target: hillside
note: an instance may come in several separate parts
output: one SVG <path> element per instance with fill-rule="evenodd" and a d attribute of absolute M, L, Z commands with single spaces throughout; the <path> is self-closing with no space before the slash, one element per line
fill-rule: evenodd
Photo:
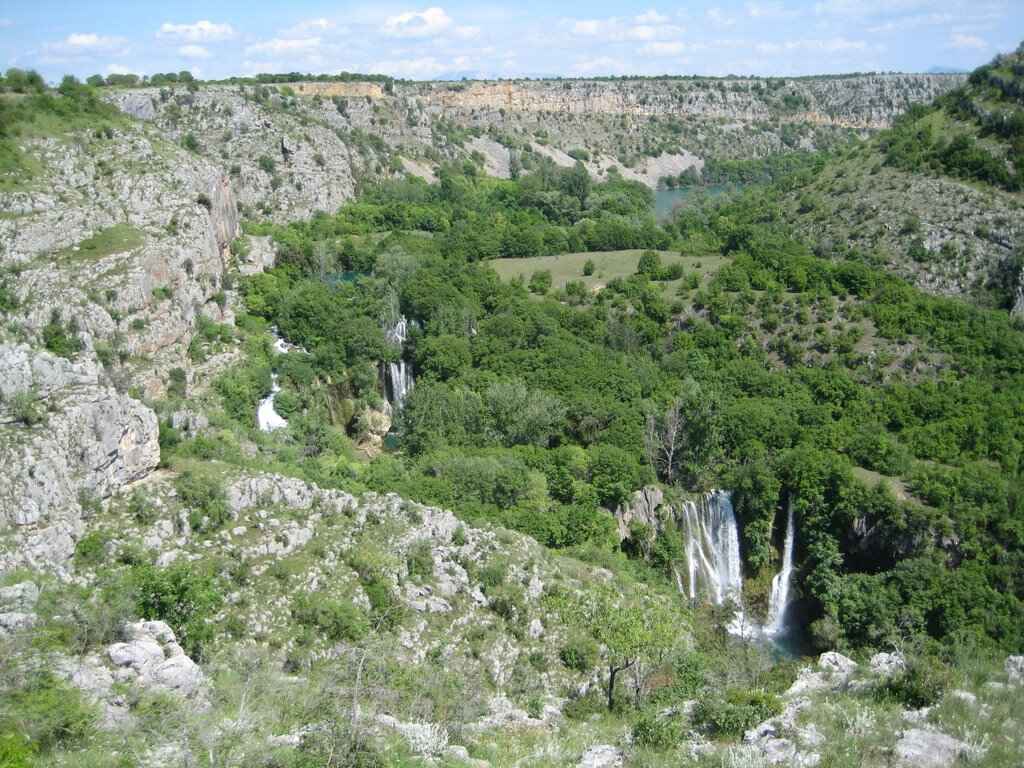
<path fill-rule="evenodd" d="M 793 215 L 794 200 L 877 154 L 885 179 L 929 180 L 918 171 L 883 165 L 896 112 L 960 81 L 928 76 L 857 76 L 786 81 L 640 80 L 446 84 L 309 83 L 93 88 L 68 77 L 56 90 L 19 72 L 0 83 L 0 640 L 0 767 L 268 768 L 864 766 L 1010 768 L 1024 761 L 1024 529 L 1024 333 L 1007 311 L 920 289 L 935 286 L 851 248 L 810 248 L 811 210 Z M 653 186 L 707 158 L 709 173 L 796 169 L 808 178 L 698 200 L 663 223 L 654 217 Z M 870 139 L 828 160 L 776 151 L 846 143 L 850 129 Z M 983 188 L 997 216 L 1017 198 L 1017 190 Z"/>
<path fill-rule="evenodd" d="M 885 264 L 930 292 L 969 297 L 983 304 L 1024 312 L 1024 292 L 1021 274 L 1024 243 L 1024 205 L 1020 177 L 1024 159 L 1024 53 L 1019 49 L 974 72 L 965 85 L 927 106 L 916 106 L 870 144 L 842 153 L 819 174 L 794 181 L 788 209 L 797 226 L 822 253 L 849 248 L 859 250 L 873 263 Z"/>

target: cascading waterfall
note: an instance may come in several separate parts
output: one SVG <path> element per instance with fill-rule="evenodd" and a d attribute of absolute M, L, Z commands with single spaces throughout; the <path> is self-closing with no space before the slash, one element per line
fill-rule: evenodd
<path fill-rule="evenodd" d="M 771 636 L 782 633 L 785 629 L 785 616 L 790 596 L 790 587 L 793 569 L 793 556 L 795 533 L 794 517 L 792 501 L 790 501 L 787 510 L 787 521 L 781 570 L 773 577 L 769 605 L 768 621 L 763 630 L 764 634 Z"/>
<path fill-rule="evenodd" d="M 257 427 L 264 432 L 268 432 L 287 427 L 289 422 L 276 411 L 274 401 L 276 394 L 281 391 L 276 373 L 271 373 L 271 380 L 272 384 L 270 394 L 259 402 L 256 415 Z M 277 333 L 276 327 L 272 327 L 271 332 L 275 339 L 273 347 L 277 354 L 286 354 L 291 347 Z"/>
<path fill-rule="evenodd" d="M 742 591 L 742 564 L 740 554 L 738 527 L 729 492 L 718 490 L 704 495 L 699 502 L 684 502 L 680 527 L 685 537 L 688 568 L 687 594 L 693 601 L 704 595 L 716 605 L 722 605 L 728 598 L 739 604 Z"/>
<path fill-rule="evenodd" d="M 413 387 L 414 381 L 411 366 L 401 357 L 398 361 L 388 363 L 386 370 L 386 384 L 389 400 L 396 409 L 401 407 L 406 397 Z M 408 337 L 408 322 L 404 315 L 400 315 L 385 331 L 386 339 L 390 342 L 403 346 Z"/>

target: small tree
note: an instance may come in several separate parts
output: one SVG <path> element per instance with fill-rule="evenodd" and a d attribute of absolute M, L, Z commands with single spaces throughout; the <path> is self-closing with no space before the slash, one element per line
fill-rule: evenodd
<path fill-rule="evenodd" d="M 550 270 L 537 270 L 531 276 L 529 282 L 529 290 L 534 293 L 541 295 L 546 294 L 551 287 L 552 283 L 552 276 Z"/>
<path fill-rule="evenodd" d="M 637 274 L 646 275 L 653 278 L 657 276 L 661 270 L 661 261 L 660 256 L 656 251 L 648 250 L 642 253 L 639 260 L 637 270 Z"/>
<path fill-rule="evenodd" d="M 592 259 L 588 259 L 585 263 L 583 269 L 583 276 L 590 276 L 594 274 L 595 268 L 595 264 Z"/>
<path fill-rule="evenodd" d="M 578 608 L 578 617 L 601 646 L 602 662 L 607 671 L 606 696 L 609 710 L 614 708 L 615 689 L 620 672 L 631 671 L 634 705 L 641 706 L 644 689 L 651 670 L 663 661 L 685 628 L 684 617 L 665 602 L 656 600 L 639 590 L 627 595 L 622 595 L 610 585 L 604 585 L 586 597 Z"/>

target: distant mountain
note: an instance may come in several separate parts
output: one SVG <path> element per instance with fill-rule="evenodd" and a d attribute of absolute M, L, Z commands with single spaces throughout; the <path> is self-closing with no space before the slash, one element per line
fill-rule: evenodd
<path fill-rule="evenodd" d="M 924 74 L 966 74 L 970 72 L 970 69 L 940 65 L 933 65 L 926 70 Z"/>

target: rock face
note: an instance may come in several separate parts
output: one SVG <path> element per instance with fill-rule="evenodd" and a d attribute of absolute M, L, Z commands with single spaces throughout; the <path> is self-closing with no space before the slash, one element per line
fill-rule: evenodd
<path fill-rule="evenodd" d="M 188 373 L 194 367 L 188 352 L 200 316 L 219 323 L 233 323 L 223 290 L 229 245 L 237 233 L 239 217 L 234 195 L 226 176 L 209 162 L 164 141 L 138 124 L 128 123 L 107 135 L 82 134 L 76 141 L 32 140 L 23 147 L 42 169 L 35 180 L 0 198 L 0 247 L 0 267 L 18 267 L 17 305 L 6 317 L 18 334 L 0 334 L 0 458 L 6 467 L 0 475 L 0 569 L 25 564 L 62 570 L 83 527 L 82 517 L 120 487 L 153 471 L 159 460 L 157 416 L 134 395 L 162 396 L 176 368 Z M 71 345 L 58 355 L 44 349 L 44 330 L 55 325 Z"/>
<path fill-rule="evenodd" d="M 906 731 L 896 743 L 894 753 L 898 764 L 910 768 L 947 768 L 957 763 L 962 755 L 967 753 L 968 745 L 952 737 L 936 731 L 915 728 Z"/>
<path fill-rule="evenodd" d="M 36 622 L 36 616 L 34 610 L 39 597 L 39 589 L 34 582 L 22 582 L 8 587 L 0 588 L 0 637 L 31 626 Z"/>
<path fill-rule="evenodd" d="M 1009 656 L 1005 663 L 1005 670 L 1011 684 L 1019 686 L 1024 685 L 1024 656 Z"/>
<path fill-rule="evenodd" d="M 622 750 L 612 745 L 599 745 L 590 748 L 584 753 L 577 764 L 577 768 L 620 768 L 624 763 L 624 754 Z"/>
<path fill-rule="evenodd" d="M 148 689 L 192 698 L 201 692 L 205 679 L 201 670 L 183 651 L 170 627 L 162 621 L 142 621 L 126 626 L 127 641 L 108 646 L 107 656 L 115 668 L 114 676 L 117 680 L 136 684 Z"/>
<path fill-rule="evenodd" d="M 49 410 L 44 423 L 33 427 L 19 426 L 0 430 L 5 468 L 0 475 L 0 530 L 13 530 L 14 535 L 7 540 L 7 552 L 0 554 L 0 567 L 12 567 L 17 564 L 59 568 L 71 556 L 75 539 L 81 534 L 84 508 L 153 470 L 159 462 L 158 422 L 154 413 L 140 402 L 100 383 L 98 368 L 86 360 L 75 364 L 44 351 L 35 352 L 26 345 L 0 345 L 0 369 L 10 374 L 1 377 L 0 389 L 8 401 L 20 393 L 33 393 L 41 401 L 34 407 Z"/>

